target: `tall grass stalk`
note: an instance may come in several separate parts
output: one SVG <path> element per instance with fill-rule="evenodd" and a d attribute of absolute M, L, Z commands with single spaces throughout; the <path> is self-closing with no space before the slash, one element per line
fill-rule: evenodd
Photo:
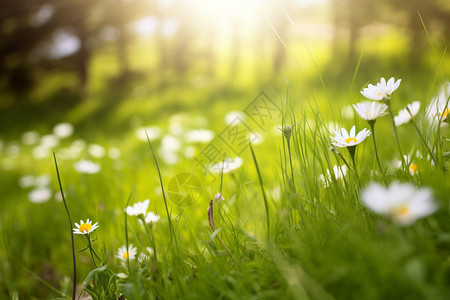
<path fill-rule="evenodd" d="M 129 250 L 129 246 L 128 227 L 128 223 L 127 218 L 128 214 L 126 211 L 127 208 L 134 192 L 135 192 L 136 186 L 134 185 L 128 197 L 125 207 L 124 220 L 125 230 L 126 248 L 128 252 Z M 126 261 L 128 272 L 129 270 L 129 275 L 132 276 L 132 274 L 129 259 L 127 259 Z"/>
<path fill-rule="evenodd" d="M 392 109 L 390 100 L 389 100 L 385 103 L 387 104 L 389 113 L 393 128 L 397 145 L 401 160 L 402 164 L 403 171 L 406 171 L 407 169 L 404 157 L 401 149 L 400 142 L 398 136 L 397 129 L 395 123 L 394 115 Z"/>
<path fill-rule="evenodd" d="M 171 219 L 171 215 L 168 208 L 167 201 L 165 194 L 165 192 L 161 174 L 157 159 L 150 139 L 146 130 L 146 135 L 148 143 L 149 143 L 154 160 L 157 170 L 158 174 L 164 202 L 165 207 L 168 219 L 169 228 L 171 233 L 171 241 L 174 242 L 178 252 L 179 252 L 177 239 L 176 234 L 173 227 Z"/>
<path fill-rule="evenodd" d="M 381 173 L 383 180 L 384 184 L 386 184 L 385 173 L 382 168 L 381 165 L 379 158 L 376 141 L 375 132 L 375 124 L 376 120 L 371 120 L 373 121 L 368 121 L 369 125 L 371 128 L 373 141 L 375 154 L 376 156 L 377 163 Z"/>
<path fill-rule="evenodd" d="M 410 110 L 407 105 L 406 109 L 410 115 L 411 117 L 411 122 L 414 126 L 418 134 L 425 146 L 430 155 L 431 158 L 436 165 L 438 165 L 438 161 L 435 158 L 433 154 L 433 153 L 429 147 L 429 146 L 421 132 L 416 123 L 412 114 Z"/>
<path fill-rule="evenodd" d="M 61 195 L 65 208 L 68 218 L 70 227 L 71 243 L 72 250 L 73 264 L 73 282 L 72 289 L 73 287 L 72 299 L 75 300 L 76 298 L 76 256 L 74 242 L 73 225 L 65 197 L 63 190 L 61 181 L 60 174 L 56 157 L 55 151 L 53 151 L 53 154 L 56 171 L 60 190 Z"/>
<path fill-rule="evenodd" d="M 266 226 L 267 224 L 266 234 L 267 242 L 271 241 L 270 240 L 270 215 L 268 201 L 265 192 L 261 174 L 257 161 L 252 145 L 249 143 L 250 148 L 255 166 L 258 175 L 259 181 L 261 187 L 261 191 L 263 196 L 266 213 Z"/>

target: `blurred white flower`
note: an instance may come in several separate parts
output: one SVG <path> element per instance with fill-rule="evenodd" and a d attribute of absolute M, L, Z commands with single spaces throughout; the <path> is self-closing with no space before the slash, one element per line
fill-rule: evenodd
<path fill-rule="evenodd" d="M 177 153 L 171 152 L 162 152 L 161 155 L 161 157 L 165 164 L 169 165 L 173 165 L 177 164 L 179 160 L 179 156 Z"/>
<path fill-rule="evenodd" d="M 80 173 L 90 174 L 94 174 L 99 172 L 101 168 L 100 165 L 94 162 L 87 160 L 81 160 L 76 163 L 75 164 L 75 170 Z"/>
<path fill-rule="evenodd" d="M 20 156 L 21 150 L 19 143 L 15 142 L 11 142 L 10 144 L 9 142 L 6 148 L 6 152 L 8 156 L 12 157 L 16 157 Z"/>
<path fill-rule="evenodd" d="M 149 260 L 149 256 L 144 253 L 141 253 L 138 257 L 138 261 L 141 263 L 143 263 Z"/>
<path fill-rule="evenodd" d="M 133 216 L 146 215 L 147 211 L 150 201 L 149 199 L 143 200 L 145 201 L 135 203 L 133 206 L 127 206 L 126 211 L 127 214 L 131 216 Z"/>
<path fill-rule="evenodd" d="M 221 193 L 217 193 L 215 196 L 216 201 L 217 200 L 221 200 L 221 201 L 225 200 L 222 194 Z"/>
<path fill-rule="evenodd" d="M 394 222 L 404 226 L 410 225 L 418 219 L 429 215 L 433 213 L 438 209 L 433 199 L 431 190 L 427 188 L 422 188 L 418 189 L 410 183 L 402 183 L 394 182 L 387 188 L 375 183 L 370 184 L 366 189 L 362 191 L 361 198 L 362 202 L 371 210 L 379 214 L 385 215 L 393 219 Z"/>
<path fill-rule="evenodd" d="M 62 202 L 63 201 L 63 197 L 62 196 L 61 191 L 57 191 L 54 195 L 54 199 L 58 202 Z"/>
<path fill-rule="evenodd" d="M 135 259 L 137 252 L 137 248 L 132 245 L 133 244 L 129 244 L 128 250 L 125 244 L 120 249 L 119 247 L 117 255 L 116 257 L 124 261 L 128 260 L 132 260 Z"/>
<path fill-rule="evenodd" d="M 50 156 L 51 150 L 49 147 L 39 145 L 35 147 L 34 147 L 32 151 L 32 154 L 34 158 L 38 159 L 42 159 L 47 157 Z"/>
<path fill-rule="evenodd" d="M 161 147 L 163 152 L 178 152 L 181 148 L 181 144 L 180 140 L 176 137 L 172 135 L 166 134 L 162 139 L 161 143 Z"/>
<path fill-rule="evenodd" d="M 26 188 L 34 186 L 35 182 L 35 176 L 33 175 L 25 175 L 19 178 L 19 186 L 23 188 Z"/>
<path fill-rule="evenodd" d="M 40 145 L 44 147 L 51 148 L 56 146 L 59 144 L 59 140 L 57 136 L 51 134 L 47 134 L 47 135 L 42 136 L 40 141 Z"/>
<path fill-rule="evenodd" d="M 124 273 L 117 273 L 116 276 L 122 279 L 124 279 L 128 277 L 128 275 Z"/>
<path fill-rule="evenodd" d="M 87 150 L 90 155 L 96 158 L 103 158 L 105 155 L 106 151 L 104 147 L 100 145 L 96 144 L 90 144 L 89 146 L 88 144 Z"/>
<path fill-rule="evenodd" d="M 178 136 L 182 134 L 184 129 L 182 125 L 180 123 L 176 122 L 171 122 L 168 129 L 169 132 L 174 135 L 178 135 Z"/>
<path fill-rule="evenodd" d="M 39 142 L 40 136 L 38 132 L 34 131 L 29 131 L 24 133 L 23 133 L 21 137 L 21 140 L 24 145 L 33 145 Z"/>
<path fill-rule="evenodd" d="M 109 147 L 108 154 L 109 158 L 113 159 L 114 160 L 115 160 L 121 157 L 121 153 L 120 149 L 119 149 L 115 147 L 111 147 L 110 149 Z"/>
<path fill-rule="evenodd" d="M 399 111 L 398 115 L 394 117 L 395 125 L 398 126 L 410 122 L 412 119 L 412 117 L 416 116 L 420 108 L 420 103 L 419 101 L 415 101 L 405 107 L 408 107 Z M 411 113 L 411 115 L 408 111 L 408 108 Z"/>
<path fill-rule="evenodd" d="M 340 127 L 338 123 L 332 121 L 327 123 L 327 127 L 330 132 L 336 131 L 340 129 Z"/>
<path fill-rule="evenodd" d="M 253 145 L 259 145 L 263 143 L 264 141 L 264 136 L 262 134 L 254 132 L 249 132 L 247 136 L 247 140 Z"/>
<path fill-rule="evenodd" d="M 196 149 L 194 146 L 187 146 L 184 150 L 184 156 L 187 158 L 193 158 L 195 157 Z"/>
<path fill-rule="evenodd" d="M 92 220 L 91 222 L 88 218 L 86 222 L 83 222 L 83 220 L 80 220 L 80 224 L 76 223 L 75 224 L 76 228 L 73 228 L 73 233 L 76 234 L 89 234 L 99 227 L 97 221 L 93 226 L 92 224 Z"/>
<path fill-rule="evenodd" d="M 138 261 L 142 263 L 143 262 L 148 261 L 149 257 L 146 253 L 141 253 L 138 258 Z M 153 249 L 150 247 L 146 247 L 146 251 L 151 255 L 155 254 L 154 253 Z"/>
<path fill-rule="evenodd" d="M 391 77 L 387 83 L 383 76 L 379 83 L 375 86 L 371 84 L 370 83 L 366 89 L 365 87 L 361 93 L 362 95 L 369 99 L 378 101 L 383 100 L 387 100 L 389 99 L 391 94 L 399 87 L 401 80 L 402 79 L 397 79 L 399 80 L 395 81 L 394 77 Z"/>
<path fill-rule="evenodd" d="M 353 105 L 353 106 L 355 110 L 362 119 L 368 121 L 376 120 L 376 119 L 385 115 L 389 113 L 387 112 L 388 106 L 385 104 L 377 102 L 365 102 L 361 103 L 358 103 Z"/>
<path fill-rule="evenodd" d="M 50 175 L 46 174 L 44 174 L 35 178 L 34 185 L 38 187 L 46 186 L 46 185 L 50 184 L 51 180 L 51 179 Z"/>
<path fill-rule="evenodd" d="M 156 213 L 150 212 L 148 212 L 145 218 L 145 222 L 148 223 L 154 223 L 159 221 L 160 220 L 160 216 L 155 214 Z"/>
<path fill-rule="evenodd" d="M 68 137 L 72 135 L 74 130 L 73 125 L 69 123 L 60 123 L 56 125 L 55 125 L 53 129 L 53 134 L 59 138 L 64 138 Z"/>
<path fill-rule="evenodd" d="M 239 111 L 230 111 L 230 112 L 226 114 L 225 119 L 226 124 L 229 125 L 233 124 L 234 123 L 239 119 L 239 120 L 244 121 L 245 119 L 245 114 Z"/>
<path fill-rule="evenodd" d="M 430 103 L 426 109 L 426 115 L 429 121 L 433 125 L 437 125 L 438 123 L 446 120 L 450 111 L 450 104 L 449 100 L 450 94 L 450 82 L 446 82 L 441 88 L 438 95 L 433 98 Z M 449 126 L 444 121 L 440 126 Z"/>
<path fill-rule="evenodd" d="M 343 181 L 344 176 L 347 174 L 348 169 L 346 165 L 339 166 L 335 165 L 333 168 L 333 175 L 332 174 L 331 174 L 329 169 L 326 170 L 327 174 L 326 175 L 320 174 L 320 179 L 325 187 L 329 187 L 333 180 L 332 179 L 334 175 L 334 177 L 338 182 Z"/>
<path fill-rule="evenodd" d="M 46 187 L 38 187 L 34 189 L 28 194 L 29 201 L 35 203 L 40 203 L 47 202 L 52 196 L 52 192 L 50 188 Z"/>
<path fill-rule="evenodd" d="M 220 174 L 223 169 L 223 173 L 227 173 L 239 168 L 242 164 L 243 160 L 239 157 L 235 157 L 234 159 L 227 158 L 222 162 L 212 165 L 209 167 L 211 171 L 212 172 Z"/>
<path fill-rule="evenodd" d="M 186 141 L 189 143 L 197 143 L 195 142 L 202 143 L 207 143 L 211 141 L 214 137 L 214 133 L 212 131 L 203 129 L 197 129 L 195 130 L 190 130 L 190 131 L 186 133 Z"/>
<path fill-rule="evenodd" d="M 148 135 L 148 136 L 150 139 L 152 141 L 161 137 L 162 132 L 160 128 L 156 126 L 152 126 L 150 127 L 142 127 L 137 129 L 135 133 L 137 138 L 142 141 L 147 142 L 147 137 L 146 132 Z"/>
<path fill-rule="evenodd" d="M 180 151 L 182 144 L 180 140 L 176 137 L 172 135 L 168 134 L 167 134 L 162 138 L 161 145 L 159 152 L 160 156 L 165 163 L 169 165 L 171 165 L 175 164 L 179 161 L 179 157 L 177 153 Z"/>
<path fill-rule="evenodd" d="M 335 137 L 331 136 L 332 142 L 333 140 L 332 144 L 338 147 L 348 147 L 355 146 L 359 144 L 363 141 L 371 134 L 370 130 L 369 130 L 365 128 L 356 135 L 355 134 L 355 126 L 353 126 L 350 131 L 350 133 L 349 133 L 343 128 L 341 128 L 341 131 L 335 131 Z"/>

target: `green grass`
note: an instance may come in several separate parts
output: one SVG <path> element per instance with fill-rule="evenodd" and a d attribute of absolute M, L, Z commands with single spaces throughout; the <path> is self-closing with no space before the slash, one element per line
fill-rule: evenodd
<path fill-rule="evenodd" d="M 11 112 L 8 122 L 18 124 L 5 132 L 4 141 L 16 141 L 22 151 L 16 156 L 7 153 L 12 144 L 6 144 L 0 154 L 1 226 L 4 244 L 0 249 L 0 298 L 45 299 L 72 295 L 72 253 L 64 204 L 53 199 L 41 204 L 30 203 L 27 196 L 31 188 L 21 189 L 17 182 L 25 174 L 50 174 L 52 194 L 59 190 L 55 168 L 51 155 L 41 159 L 32 158 L 33 147 L 20 144 L 20 133 L 33 129 L 44 135 L 50 133 L 52 125 L 63 120 L 75 124 L 74 135 L 62 141 L 55 149 L 64 192 L 73 223 L 88 218 L 100 224 L 92 236 L 94 249 L 104 261 L 95 269 L 88 250 L 76 254 L 79 291 L 84 287 L 100 299 L 117 299 L 122 295 L 128 299 L 399 299 L 448 299 L 450 292 L 450 204 L 449 200 L 450 184 L 448 173 L 425 159 L 418 159 L 419 173 L 413 177 L 397 169 L 391 161 L 400 159 L 390 121 L 386 115 L 376 123 L 378 149 L 382 165 L 387 168 L 387 182 L 400 181 L 431 188 L 440 210 L 408 227 L 402 227 L 368 210 L 360 201 L 360 192 L 371 182 L 382 182 L 381 176 L 370 172 L 378 169 L 371 138 L 359 145 L 356 154 L 358 177 L 350 169 L 343 182 L 335 180 L 326 188 L 318 177 L 343 160 L 329 150 L 330 138 L 329 121 L 348 130 L 355 123 L 358 130 L 369 127 L 364 120 L 341 113 L 344 107 L 364 100 L 358 92 L 370 82 L 376 83 L 380 76 L 402 78 L 402 83 L 391 99 L 394 113 L 413 100 L 421 100 L 422 107 L 416 121 L 430 145 L 440 144 L 434 154 L 448 167 L 448 129 L 442 129 L 440 138 L 424 119 L 424 109 L 445 77 L 434 78 L 434 74 L 448 74 L 448 59 L 441 65 L 419 70 L 404 68 L 389 67 L 385 59 L 380 67 L 373 67 L 373 56 L 362 57 L 360 69 L 345 68 L 340 75 L 335 74 L 318 46 L 312 45 L 310 51 L 319 56 L 316 69 L 302 45 L 294 45 L 291 51 L 308 61 L 301 74 L 295 62 L 288 66 L 288 86 L 283 77 L 259 81 L 248 73 L 228 83 L 226 66 L 219 64 L 221 76 L 205 86 L 194 88 L 190 77 L 155 93 L 132 93 L 137 85 L 153 91 L 159 84 L 136 78 L 130 84 L 119 88 L 111 87 L 103 78 L 111 78 L 116 66 L 101 67 L 110 59 L 106 52 L 95 59 L 92 69 L 94 81 L 88 99 L 65 109 L 63 115 L 44 111 L 45 121 L 34 115 L 32 108 L 26 106 Z M 224 116 L 231 110 L 241 111 L 263 89 L 283 110 L 283 116 L 258 132 L 264 135 L 264 143 L 253 146 L 257 169 L 250 148 L 242 152 L 243 165 L 233 172 L 223 174 L 223 202 L 214 202 L 215 233 L 209 226 L 207 208 L 221 186 L 220 174 L 214 177 L 205 174 L 192 158 L 182 154 L 191 145 L 197 157 L 207 144 L 186 142 L 186 134 L 190 129 L 208 128 L 217 136 L 225 129 Z M 177 173 L 190 172 L 202 181 L 202 192 L 194 206 L 181 207 L 168 200 L 169 221 L 152 152 L 147 142 L 138 140 L 135 134 L 137 127 L 159 125 L 163 134 L 152 141 L 164 188 Z M 84 149 L 76 159 L 64 158 L 63 151 L 78 139 L 122 150 L 120 158 L 94 158 Z M 124 211 L 129 197 L 129 204 L 150 199 L 149 210 L 161 215 L 161 220 L 146 230 L 134 215 L 125 218 Z M 127 266 L 114 256 L 127 239 L 142 253 L 156 241 L 157 260 L 133 261 Z M 426 158 L 426 148 L 410 123 L 397 128 L 404 154 L 419 152 Z M 174 164 L 165 163 L 162 137 L 169 133 L 181 140 L 180 160 Z M 58 77 L 53 77 L 37 93 L 37 107 L 44 107 L 60 84 Z M 73 164 L 81 158 L 92 159 L 102 166 L 99 174 L 78 174 Z M 274 126 L 293 125 L 290 147 L 292 159 L 291 171 L 288 146 L 281 132 Z M 87 247 L 86 238 L 75 235 L 75 250 Z M 29 122 L 13 122 L 19 112 L 25 112 Z M 183 128 L 181 135 L 170 132 L 176 122 Z M 341 153 L 352 163 L 345 148 Z M 219 243 L 217 236 L 222 240 L 228 251 Z M 127 274 L 127 278 L 118 277 L 119 272 Z M 246 118 L 253 130 L 255 123 Z"/>

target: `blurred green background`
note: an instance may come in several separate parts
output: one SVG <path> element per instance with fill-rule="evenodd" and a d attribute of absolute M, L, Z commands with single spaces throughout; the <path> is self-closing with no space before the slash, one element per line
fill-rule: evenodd
<path fill-rule="evenodd" d="M 114 0 L 22 1 L 4 0 L 0 20 L 0 123 L 3 138 L 9 139 L 32 126 L 54 125 L 63 119 L 83 128 L 91 128 L 92 122 L 110 124 L 117 131 L 129 129 L 131 114 L 145 120 L 165 118 L 172 113 L 182 111 L 206 111 L 225 100 L 228 107 L 242 108 L 242 102 L 249 101 L 261 90 L 273 90 L 272 98 L 285 91 L 287 78 L 304 88 L 306 84 L 312 88 L 320 87 L 319 74 L 329 88 L 343 84 L 346 93 L 361 54 L 362 59 L 356 83 L 358 88 L 368 81 L 383 76 L 412 77 L 420 80 L 432 78 L 438 64 L 443 64 L 443 70 L 448 70 L 448 54 L 444 51 L 450 35 L 450 4 L 446 0 L 414 1 L 325 0 L 315 1 L 258 1 L 254 0 L 234 1 Z M 437 53 L 434 52 L 417 12 L 421 15 Z"/>
<path fill-rule="evenodd" d="M 414 100 L 428 102 L 450 75 L 450 61 L 447 47 L 450 36 L 450 2 L 443 0 L 296 0 L 214 0 L 64 0 L 3 0 L 0 13 L 0 216 L 5 244 L 15 257 L 9 257 L 5 247 L 1 254 L 1 281 L 4 295 L 42 298 L 56 296 L 32 275 L 29 270 L 63 291 L 70 291 L 70 246 L 65 226 L 67 222 L 64 209 L 57 195 L 58 188 L 51 153 L 54 148 L 59 157 L 63 182 L 75 222 L 88 217 L 100 223 L 99 240 L 106 241 L 110 259 L 114 260 L 114 252 L 124 241 L 122 209 L 132 188 L 137 185 L 132 202 L 151 198 L 151 209 L 164 216 L 159 184 L 142 128 L 147 128 L 154 139 L 166 183 L 177 173 L 190 171 L 202 180 L 203 171 L 192 160 L 207 145 L 209 132 L 201 132 L 200 137 L 188 138 L 191 130 L 209 130 L 216 136 L 225 128 L 233 113 L 242 111 L 261 91 L 280 106 L 288 97 L 301 120 L 313 101 L 326 121 L 343 122 L 347 130 L 355 119 L 349 106 L 363 97 L 358 92 L 369 83 L 377 83 L 382 76 L 402 78 L 402 86 L 396 93 L 395 111 Z M 276 181 L 282 176 L 273 169 L 277 167 L 282 138 L 274 126 L 282 124 L 281 120 L 263 134 L 263 142 L 255 147 L 270 195 L 280 194 Z M 185 241 L 195 240 L 194 227 L 202 238 L 208 239 L 210 234 L 205 216 L 208 200 L 217 193 L 218 184 L 216 180 L 204 189 L 199 205 L 180 210 L 191 218 L 179 227 L 187 227 Z M 245 171 L 226 178 L 224 193 L 227 200 L 239 194 L 258 196 L 258 188 L 247 183 L 256 178 L 248 150 L 243 156 Z M 31 187 L 23 187 L 24 175 L 51 176 L 52 200 L 45 203 L 29 203 Z M 259 218 L 265 214 L 261 203 L 236 203 L 235 221 L 255 233 L 260 226 Z M 101 164 L 101 174 L 80 174 L 74 171 L 74 163 L 80 159 L 89 159 Z M 73 133 L 55 140 L 54 126 L 61 122 L 73 125 Z M 87 255 L 81 254 L 78 271 L 81 279 L 92 268 Z M 390 148 L 380 149 L 382 159 L 394 159 Z M 158 238 L 164 241 L 167 223 L 162 223 Z M 381 132 L 390 125 L 387 121 L 378 125 Z M 343 257 L 349 261 L 353 258 L 343 248 Z M 409 142 L 410 138 L 404 130 L 401 140 Z M 76 240 L 77 249 L 84 247 L 83 241 Z M 382 272 L 393 272 L 387 263 Z M 367 251 L 374 257 L 379 253 Z"/>

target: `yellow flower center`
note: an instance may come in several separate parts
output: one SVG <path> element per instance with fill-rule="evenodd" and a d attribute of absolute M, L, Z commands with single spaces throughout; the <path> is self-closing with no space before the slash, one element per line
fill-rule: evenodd
<path fill-rule="evenodd" d="M 409 168 L 412 173 L 412 174 L 416 174 L 418 169 L 418 166 L 415 164 L 411 164 L 411 166 Z"/>
<path fill-rule="evenodd" d="M 443 117 L 447 117 L 450 111 L 449 107 L 448 109 L 447 107 L 442 113 L 440 112 L 439 111 L 439 115 Z"/>
<path fill-rule="evenodd" d="M 92 227 L 92 225 L 87 223 L 83 223 L 79 228 L 79 231 L 83 233 L 86 232 L 87 234 Z"/>
<path fill-rule="evenodd" d="M 348 137 L 350 138 L 346 138 L 345 141 L 347 144 L 351 142 L 352 141 L 356 143 L 357 141 L 357 139 L 352 137 Z"/>
<path fill-rule="evenodd" d="M 125 251 L 122 256 L 123 256 L 124 259 L 128 259 L 129 255 L 129 252 L 127 251 Z"/>
<path fill-rule="evenodd" d="M 409 208 L 408 206 L 404 205 L 403 205 L 399 207 L 395 210 L 394 214 L 397 216 L 402 216 L 408 213 L 410 209 Z"/>
<path fill-rule="evenodd" d="M 380 92 L 376 94 L 379 96 L 381 96 L 383 94 Z"/>

